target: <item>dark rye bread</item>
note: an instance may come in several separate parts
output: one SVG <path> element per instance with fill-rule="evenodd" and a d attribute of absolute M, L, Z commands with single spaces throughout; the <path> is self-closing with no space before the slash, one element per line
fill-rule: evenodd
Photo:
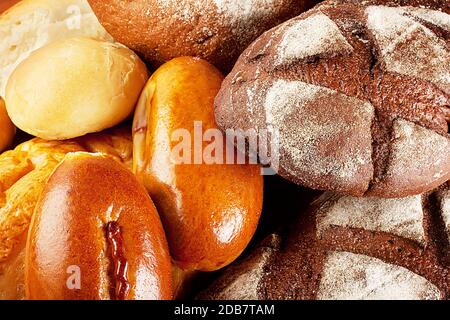
<path fill-rule="evenodd" d="M 301 15 L 267 32 L 255 41 L 241 56 L 232 72 L 226 79 L 216 100 L 216 118 L 220 128 L 248 130 L 278 129 L 280 145 L 280 175 L 294 182 L 314 189 L 329 190 L 356 196 L 368 195 L 394 198 L 423 193 L 436 187 L 450 178 L 450 140 L 448 132 L 450 117 L 450 15 L 447 1 L 328 1 Z M 401 8 L 394 3 L 408 5 Z"/>
<path fill-rule="evenodd" d="M 296 16 L 319 1 L 317 0 L 137 0 L 133 1 L 113 0 L 89 0 L 90 4 L 104 27 L 115 39 L 129 47 L 139 54 L 149 63 L 156 67 L 173 58 L 183 56 L 194 56 L 202 58 L 208 61 L 224 71 L 230 71 L 239 56 L 248 45 L 265 31 L 288 19 Z"/>
<path fill-rule="evenodd" d="M 308 211 L 298 217 L 297 221 L 278 233 L 270 236 L 246 258 L 230 266 L 212 286 L 199 295 L 199 299 L 372 299 L 450 299 L 450 182 L 427 194 L 398 199 L 362 198 L 342 196 L 329 192 L 313 202 Z"/>

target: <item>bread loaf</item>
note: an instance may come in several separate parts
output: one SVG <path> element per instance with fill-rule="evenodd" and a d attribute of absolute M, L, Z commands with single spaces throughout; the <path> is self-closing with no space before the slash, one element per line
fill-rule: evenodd
<path fill-rule="evenodd" d="M 34 139 L 19 146 L 15 149 L 0 155 L 0 299 L 24 299 L 24 253 L 29 224 L 37 201 L 49 176 L 56 166 L 68 152 L 83 151 L 82 147 L 73 142 L 49 142 L 38 139 Z"/>
<path fill-rule="evenodd" d="M 19 63 L 25 59 L 34 51 L 56 40 L 62 39 L 74 36 L 85 36 L 108 41 L 113 41 L 112 37 L 101 26 L 86 0 L 22 0 L 0 16 L 0 96 L 5 97 L 5 93 L 6 85 L 10 75 Z"/>
<path fill-rule="evenodd" d="M 450 15 L 442 10 L 448 10 L 448 6 L 439 1 L 403 1 L 409 6 L 398 6 L 399 1 L 326 1 L 313 9 L 267 32 L 258 39 L 243 53 L 232 72 L 226 79 L 216 100 L 216 119 L 221 129 L 270 130 L 279 131 L 280 163 L 280 174 L 294 182 L 314 189 L 327 190 L 358 196 L 367 195 L 387 197 L 401 197 L 422 193 L 438 186 L 450 178 L 450 141 L 448 130 L 450 99 L 450 53 L 448 46 Z"/>
<path fill-rule="evenodd" d="M 6 92 L 6 107 L 13 123 L 22 130 L 37 137 L 50 140 L 61 140 L 79 137 L 89 133 L 101 131 L 119 124 L 132 114 L 141 91 L 148 78 L 146 66 L 134 52 L 119 44 L 115 44 L 84 37 L 74 37 L 57 41 L 35 51 L 15 69 L 8 81 Z"/>
<path fill-rule="evenodd" d="M 11 299 L 24 299 L 25 295 L 24 284 L 24 273 L 25 247 L 29 227 L 35 206 L 49 176 L 67 153 L 80 151 L 99 152 L 106 154 L 131 167 L 132 158 L 130 152 L 132 148 L 131 139 L 131 130 L 124 128 L 117 128 L 104 133 L 92 134 L 75 141 L 46 141 L 39 139 L 33 139 L 18 146 L 13 151 L 8 151 L 0 155 L 0 300 Z"/>
<path fill-rule="evenodd" d="M 85 299 L 90 300 L 129 300 L 170 299 L 172 295 L 171 288 L 171 262 L 163 229 L 155 208 L 145 189 L 128 169 L 108 156 L 83 153 L 70 153 L 58 166 L 50 177 L 37 204 L 29 232 L 26 251 L 25 276 L 26 294 L 28 299 L 75 300 Z"/>
<path fill-rule="evenodd" d="M 225 71 L 229 71 L 239 55 L 252 41 L 266 30 L 302 12 L 312 3 L 317 1 L 305 0 L 141 0 L 130 2 L 126 2 L 119 0 L 88 0 L 94 11 L 103 25 L 114 38 L 137 52 L 148 62 L 156 67 L 174 58 L 181 56 L 195 56 L 205 59 L 216 66 Z"/>
<path fill-rule="evenodd" d="M 238 257 L 249 243 L 256 229 L 261 212 L 263 196 L 263 179 L 258 165 L 225 163 L 226 145 L 224 136 L 213 137 L 223 143 L 223 150 L 214 149 L 218 160 L 205 157 L 209 143 L 203 138 L 208 129 L 218 131 L 214 118 L 213 101 L 223 78 L 219 71 L 207 62 L 196 58 L 183 57 L 172 60 L 161 67 L 152 75 L 142 94 L 135 115 L 133 132 L 134 152 L 134 172 L 145 185 L 157 208 L 164 225 L 172 256 L 177 266 L 186 271 L 212 271 L 222 268 Z M 194 152 L 199 149 L 194 145 L 200 145 L 200 161 L 196 162 Z M 195 122 L 201 123 L 200 138 L 195 132 Z M 191 144 L 192 148 L 184 148 L 178 151 L 177 146 Z M 180 153 L 186 161 L 174 157 Z M 178 134 L 184 133 L 183 140 Z M 231 146 L 232 155 L 235 149 Z"/>
<path fill-rule="evenodd" d="M 450 299 L 450 186 L 448 182 L 435 190 L 425 194 L 398 199 L 358 198 L 326 193 L 314 202 L 309 209 L 298 217 L 297 221 L 278 233 L 270 236 L 245 259 L 229 267 L 217 282 L 198 297 L 202 299 L 323 299 L 330 300 L 353 299 Z"/>

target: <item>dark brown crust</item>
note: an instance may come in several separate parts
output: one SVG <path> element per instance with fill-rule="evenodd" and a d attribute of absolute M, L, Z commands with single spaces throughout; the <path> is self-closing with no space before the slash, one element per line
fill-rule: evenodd
<path fill-rule="evenodd" d="M 265 96 L 274 83 L 280 80 L 297 81 L 332 89 L 347 96 L 370 102 L 374 108 L 371 132 L 371 147 L 359 140 L 360 134 L 350 138 L 356 150 L 372 149 L 372 158 L 373 172 L 368 180 L 365 174 L 356 181 L 344 181 L 336 184 L 329 176 L 319 176 L 314 179 L 306 172 L 291 174 L 292 170 L 298 170 L 296 163 L 281 150 L 281 163 L 280 174 L 293 182 L 315 189 L 336 191 L 344 194 L 392 197 L 402 197 L 432 190 L 450 178 L 450 137 L 448 133 L 448 125 L 450 105 L 450 94 L 444 85 L 438 85 L 418 78 L 387 71 L 372 32 L 368 28 L 366 23 L 365 6 L 373 4 L 420 6 L 449 12 L 449 8 L 445 1 L 347 1 L 325 1 L 313 9 L 267 32 L 259 38 L 242 54 L 230 75 L 226 78 L 216 99 L 216 119 L 222 129 L 237 128 L 245 130 L 253 128 L 263 129 L 267 126 L 264 105 Z M 320 12 L 323 13 L 335 23 L 346 40 L 353 48 L 353 53 L 328 54 L 326 53 L 276 66 L 277 46 L 283 38 L 286 27 Z M 394 154 L 393 147 L 397 140 L 393 129 L 394 123 L 403 119 L 419 127 L 424 128 L 444 137 L 439 144 L 427 149 L 417 146 L 414 156 L 405 152 L 400 159 Z M 424 21 L 417 21 L 431 28 L 433 33 L 448 43 L 448 31 Z M 427 153 L 440 148 L 448 151 L 440 153 L 438 160 Z M 328 149 L 338 150 L 340 145 L 330 139 Z M 295 110 L 289 117 L 289 127 L 295 127 Z M 403 172 L 392 173 L 394 167 L 399 167 L 399 161 L 402 161 Z M 335 154 L 336 164 L 343 161 L 342 155 Z M 335 115 L 331 114 L 323 123 L 334 121 Z M 248 91 L 254 90 L 256 97 L 249 99 Z M 325 108 L 341 108 L 338 104 L 332 107 L 328 100 Z M 423 160 L 418 164 L 417 154 L 423 154 Z M 325 101 L 317 99 L 318 106 Z M 247 112 L 247 106 L 251 106 L 252 112 Z M 318 162 L 322 155 L 315 155 Z M 299 122 L 297 127 L 303 126 Z"/>
<path fill-rule="evenodd" d="M 450 186 L 448 182 L 438 189 L 422 196 L 423 200 L 425 239 L 426 245 L 390 233 L 353 228 L 332 226 L 319 236 L 316 226 L 316 216 L 318 212 L 331 206 L 341 197 L 328 193 L 316 200 L 304 214 L 299 215 L 297 221 L 278 233 L 279 245 L 275 247 L 266 242 L 261 244 L 252 254 L 253 261 L 257 260 L 256 255 L 263 250 L 271 250 L 271 258 L 266 264 L 263 276 L 258 279 L 258 287 L 257 294 L 259 299 L 316 299 L 322 274 L 325 255 L 333 251 L 341 251 L 370 256 L 391 264 L 403 267 L 423 277 L 440 289 L 442 299 L 450 299 L 450 275 L 449 244 L 442 221 L 441 215 L 437 206 L 437 194 L 443 190 L 450 190 Z M 228 286 L 236 270 L 240 270 L 239 262 L 224 273 L 221 278 L 208 289 L 200 295 L 200 299 L 216 299 L 219 295 L 222 300 L 228 298 L 222 294 Z M 247 265 L 246 274 L 240 276 L 243 283 L 256 271 Z"/>
<path fill-rule="evenodd" d="M 242 18 L 236 22 L 231 22 L 225 13 L 219 14 L 213 1 L 195 0 L 175 1 L 167 5 L 166 9 L 155 0 L 141 0 L 132 2 L 119 0 L 88 0 L 91 6 L 102 24 L 115 39 L 134 50 L 144 58 L 147 62 L 156 67 L 173 58 L 181 56 L 194 56 L 202 58 L 208 61 L 224 71 L 229 71 L 240 54 L 251 42 L 265 31 L 299 14 L 312 4 L 318 2 L 314 0 L 276 0 L 272 15 L 265 15 L 258 17 L 251 13 L 249 18 Z M 189 20 L 180 19 L 180 14 L 189 10 Z M 192 10 L 192 6 L 198 9 Z M 256 4 L 254 10 L 258 9 Z M 239 0 L 234 0 L 237 4 Z"/>
<path fill-rule="evenodd" d="M 111 293 L 121 280 L 111 275 L 117 272 L 115 264 L 120 260 L 127 263 L 127 276 L 117 274 L 122 278 L 126 278 L 130 288 L 123 294 L 122 299 L 170 299 L 172 294 L 171 289 L 171 262 L 163 229 L 155 208 L 144 188 L 126 167 L 105 156 L 95 156 L 84 153 L 75 153 L 66 157 L 49 179 L 37 206 L 29 232 L 26 252 L 25 275 L 27 299 L 74 300 L 86 299 L 91 300 L 121 298 Z M 108 244 L 107 225 L 112 222 L 116 223 L 120 231 L 120 247 L 115 250 Z M 69 266 L 79 266 L 81 285 L 79 289 L 67 287 Z"/>

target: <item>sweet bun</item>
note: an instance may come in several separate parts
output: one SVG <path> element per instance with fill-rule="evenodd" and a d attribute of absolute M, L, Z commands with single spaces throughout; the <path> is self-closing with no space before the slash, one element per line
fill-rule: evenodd
<path fill-rule="evenodd" d="M 35 206 L 48 178 L 55 168 L 63 159 L 67 153 L 80 151 L 99 152 L 106 154 L 131 168 L 132 156 L 131 130 L 122 127 L 112 129 L 102 133 L 91 134 L 76 140 L 66 141 L 46 141 L 36 138 L 17 146 L 14 150 L 3 153 L 0 157 L 0 300 L 9 299 L 21 299 L 25 298 L 24 285 L 24 276 L 25 248 L 27 235 L 30 222 Z"/>
<path fill-rule="evenodd" d="M 214 117 L 213 100 L 220 87 L 223 77 L 218 70 L 204 60 L 188 57 L 174 59 L 160 67 L 153 75 L 144 89 L 135 114 L 133 133 L 134 153 L 134 172 L 145 185 L 159 212 L 164 225 L 172 256 L 176 265 L 184 271 L 211 271 L 219 269 L 236 259 L 247 246 L 257 227 L 262 206 L 263 192 L 263 179 L 258 165 L 239 165 L 214 163 L 206 164 L 205 158 L 196 161 L 187 148 L 179 152 L 185 154 L 184 160 L 174 158 L 176 148 L 180 141 L 176 137 L 180 132 L 185 134 L 184 143 L 202 146 L 201 156 L 210 142 L 195 140 L 194 121 L 200 122 L 203 130 L 201 135 L 209 129 L 217 129 Z M 225 156 L 225 136 L 220 136 L 218 141 L 223 143 Z M 217 155 L 222 157 L 221 151 L 216 149 Z M 236 150 L 231 146 L 232 154 Z"/>
<path fill-rule="evenodd" d="M 10 145 L 14 137 L 15 133 L 16 130 L 7 113 L 6 109 L 5 104 L 2 98 L 0 96 L 0 152 L 1 152 L 7 147 Z"/>
<path fill-rule="evenodd" d="M 15 69 L 8 82 L 5 99 L 8 112 L 14 124 L 23 131 L 41 138 L 51 140 L 59 140 L 72 138 L 109 128 L 125 120 L 133 111 L 142 89 L 148 77 L 146 66 L 132 51 L 120 45 L 83 37 L 75 37 L 54 42 L 34 52 Z"/>
<path fill-rule="evenodd" d="M 132 171 L 133 158 L 132 129 L 127 125 L 122 125 L 124 126 L 117 127 L 97 133 L 92 133 L 74 140 L 83 147 L 87 151 L 91 153 L 101 153 L 106 154 L 127 166 Z"/>
<path fill-rule="evenodd" d="M 8 151 L 0 155 L 0 300 L 9 299 L 24 299 L 24 252 L 29 224 L 39 196 L 42 191 L 46 181 L 56 166 L 68 152 L 83 151 L 82 147 L 74 142 L 49 142 L 38 139 L 34 139 L 18 146 L 13 151 Z"/>
<path fill-rule="evenodd" d="M 26 253 L 25 274 L 26 293 L 28 299 L 51 300 L 100 300 L 170 299 L 172 295 L 171 288 L 171 262 L 164 231 L 155 208 L 145 189 L 127 168 L 108 156 L 85 153 L 71 153 L 60 163 L 48 180 L 37 205 L 28 236 Z"/>
<path fill-rule="evenodd" d="M 450 251 L 448 246 L 450 234 L 450 184 L 448 182 L 435 190 L 426 194 L 397 199 L 386 199 L 373 197 L 359 198 L 326 193 L 314 202 L 307 211 L 298 215 L 296 219 L 279 232 L 268 237 L 246 258 L 230 267 L 211 287 L 200 294 L 199 299 L 241 299 L 348 300 L 388 299 L 393 300 L 448 300 L 450 296 Z"/>
<path fill-rule="evenodd" d="M 438 186 L 450 178 L 450 138 L 448 131 L 450 96 L 450 53 L 447 40 L 450 15 L 440 11 L 446 5 L 439 6 L 439 1 L 403 1 L 411 6 L 399 7 L 392 1 L 326 1 L 313 9 L 267 32 L 258 39 L 243 53 L 232 72 L 228 75 L 216 100 L 216 119 L 221 129 L 278 129 L 280 145 L 280 174 L 291 181 L 314 189 L 327 190 L 358 196 L 366 195 L 388 197 L 401 197 L 422 193 Z M 375 5 L 388 2 L 391 6 Z"/>
<path fill-rule="evenodd" d="M 9 77 L 18 64 L 29 56 L 34 51 L 56 40 L 62 39 L 74 36 L 85 36 L 108 41 L 113 41 L 112 37 L 106 32 L 99 22 L 86 0 L 35 0 L 7 1 L 1 0 L 2 4 L 5 8 L 13 4 L 13 2 L 19 2 L 14 6 L 0 16 L 0 96 L 4 97 L 7 83 Z"/>
<path fill-rule="evenodd" d="M 137 52 L 148 62 L 157 67 L 173 58 L 181 56 L 195 56 L 205 59 L 216 66 L 225 71 L 230 70 L 241 52 L 257 37 L 265 31 L 282 22 L 303 12 L 309 4 L 318 1 L 304 0 L 181 0 L 176 1 L 142 0 L 127 2 L 119 0 L 88 0 L 91 6 L 102 24 L 114 38 Z"/>

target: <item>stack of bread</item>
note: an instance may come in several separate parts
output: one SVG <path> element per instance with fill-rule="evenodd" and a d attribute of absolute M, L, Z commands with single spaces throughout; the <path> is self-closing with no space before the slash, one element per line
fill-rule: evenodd
<path fill-rule="evenodd" d="M 24 0 L 5 2 L 0 8 L 0 29 L 0 257 L 0 299 L 140 300 L 166 299 L 450 299 L 450 31 L 450 9 L 446 1 L 432 0 L 184 0 L 180 1 L 158 0 Z M 269 133 L 273 138 L 270 157 L 253 143 Z M 255 131 L 259 139 L 242 134 Z M 263 175 L 275 172 L 277 177 Z"/>

